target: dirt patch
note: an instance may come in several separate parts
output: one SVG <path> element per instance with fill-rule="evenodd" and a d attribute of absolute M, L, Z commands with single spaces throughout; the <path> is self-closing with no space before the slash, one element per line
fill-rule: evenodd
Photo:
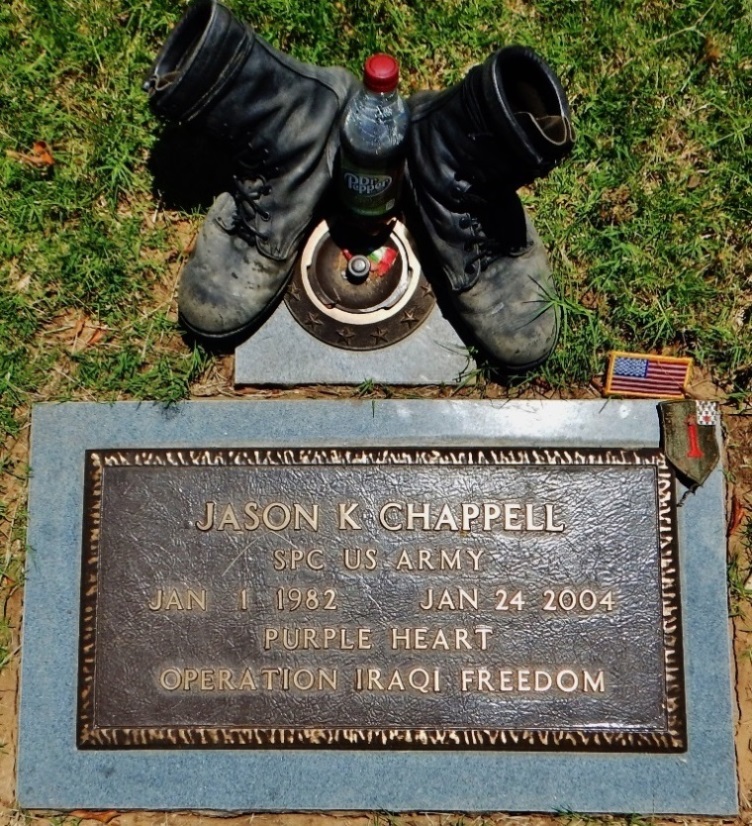
<path fill-rule="evenodd" d="M 0 456 L 5 471 L 0 478 L 0 499 L 6 507 L 6 518 L 0 522 L 0 556 L 3 574 L 0 583 L 0 604 L 2 608 L 2 625 L 0 629 L 0 656 L 5 662 L 0 671 L 0 825 L 4 815 L 10 824 L 15 798 L 15 766 L 17 751 L 17 701 L 20 666 L 20 633 L 22 609 L 24 549 L 22 539 L 28 491 L 29 416 L 22 416 L 23 425 L 18 436 L 5 445 Z"/>
<path fill-rule="evenodd" d="M 752 822 L 752 606 L 749 601 L 752 596 L 752 417 L 748 414 L 729 413 L 724 419 L 729 485 L 728 490 L 729 540 L 730 580 L 731 613 L 736 615 L 733 620 L 738 712 L 739 716 L 736 741 L 741 805 L 743 810 L 742 820 Z"/>

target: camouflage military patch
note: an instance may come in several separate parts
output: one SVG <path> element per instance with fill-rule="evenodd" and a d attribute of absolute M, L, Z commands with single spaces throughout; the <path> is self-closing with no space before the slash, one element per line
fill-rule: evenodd
<path fill-rule="evenodd" d="M 663 448 L 667 458 L 677 471 L 696 485 L 700 485 L 705 481 L 719 461 L 720 453 L 716 431 L 717 413 L 715 403 L 691 401 L 680 401 L 676 402 L 663 402 L 658 405 L 661 420 Z"/>

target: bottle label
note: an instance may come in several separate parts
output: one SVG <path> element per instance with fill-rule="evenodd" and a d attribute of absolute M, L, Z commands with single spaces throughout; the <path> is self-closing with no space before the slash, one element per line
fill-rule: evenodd
<path fill-rule="evenodd" d="M 395 207 L 401 184 L 401 172 L 389 169 L 364 169 L 352 164 L 343 152 L 340 165 L 339 184 L 340 197 L 344 205 L 355 214 L 366 216 L 379 216 L 387 214 Z"/>
<path fill-rule="evenodd" d="M 344 174 L 344 183 L 347 191 L 353 195 L 371 197 L 375 197 L 383 193 L 392 184 L 392 177 L 387 175 L 370 175 L 347 171 Z"/>

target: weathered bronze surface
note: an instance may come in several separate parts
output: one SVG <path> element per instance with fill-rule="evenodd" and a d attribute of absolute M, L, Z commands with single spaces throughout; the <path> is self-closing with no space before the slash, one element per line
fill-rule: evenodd
<path fill-rule="evenodd" d="M 526 749 L 676 751 L 686 749 L 677 561 L 672 475 L 660 451 L 546 450 L 465 449 L 254 449 L 98 450 L 87 453 L 80 670 L 79 747 L 150 747 L 521 748 Z"/>

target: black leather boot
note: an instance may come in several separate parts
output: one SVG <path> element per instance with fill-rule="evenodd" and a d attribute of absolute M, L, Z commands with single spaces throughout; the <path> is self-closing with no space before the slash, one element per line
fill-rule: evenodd
<path fill-rule="evenodd" d="M 449 297 L 472 337 L 499 368 L 512 372 L 528 369 L 542 362 L 551 353 L 559 333 L 554 284 L 544 248 L 515 190 L 548 173 L 572 148 L 573 134 L 566 95 L 549 66 L 530 48 L 513 46 L 501 49 L 469 72 L 461 83 L 443 92 L 419 92 L 408 101 L 411 111 L 411 146 L 408 159 L 408 179 L 417 229 L 449 289 Z"/>
<path fill-rule="evenodd" d="M 215 0 L 196 0 L 169 37 L 156 60 L 145 85 L 153 112 L 180 123 L 190 122 L 227 141 L 228 150 L 236 154 L 237 174 L 232 192 L 222 193 L 211 207 L 197 239 L 194 252 L 181 274 L 177 302 L 183 323 L 192 332 L 208 339 L 229 339 L 247 332 L 281 293 L 289 279 L 301 241 L 330 182 L 338 143 L 338 123 L 341 110 L 359 85 L 355 77 L 342 68 L 318 68 L 295 60 L 274 49 Z"/>

